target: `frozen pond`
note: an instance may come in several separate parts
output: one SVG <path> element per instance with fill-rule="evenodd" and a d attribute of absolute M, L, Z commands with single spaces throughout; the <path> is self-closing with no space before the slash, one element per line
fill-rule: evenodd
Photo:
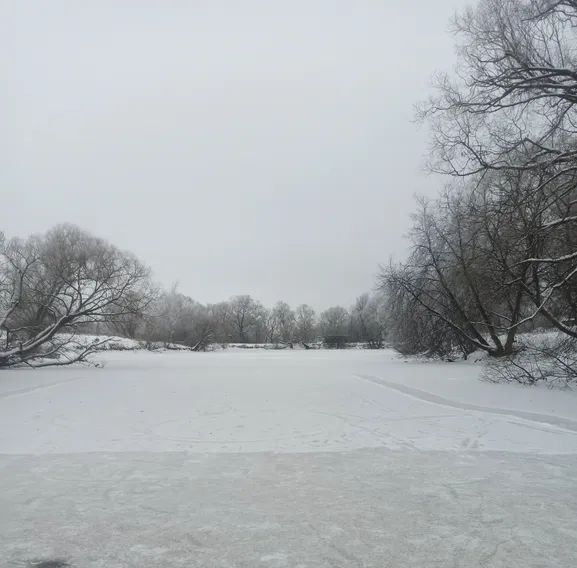
<path fill-rule="evenodd" d="M 313 567 L 547 566 L 577 566 L 577 397 L 570 393 L 479 382 L 479 365 L 407 363 L 386 351 L 232 351 L 203 354 L 126 352 L 106 354 L 106 367 L 3 371 L 0 378 L 0 565 L 20 567 L 33 560 L 62 559 L 79 568 L 228 566 Z"/>

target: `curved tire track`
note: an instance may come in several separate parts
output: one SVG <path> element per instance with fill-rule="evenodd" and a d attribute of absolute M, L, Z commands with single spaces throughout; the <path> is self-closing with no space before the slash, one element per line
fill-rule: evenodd
<path fill-rule="evenodd" d="M 451 408 L 481 412 L 491 414 L 511 417 L 535 423 L 546 424 L 575 433 L 577 433 L 577 421 L 565 418 L 543 414 L 484 406 L 455 401 L 435 394 L 412 387 L 394 382 L 378 377 L 367 375 L 355 374 L 354 376 L 362 380 L 368 381 L 390 389 L 419 400 Z"/>

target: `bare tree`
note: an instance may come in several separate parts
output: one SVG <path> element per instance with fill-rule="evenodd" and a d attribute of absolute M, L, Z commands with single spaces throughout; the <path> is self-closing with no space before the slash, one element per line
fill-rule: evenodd
<path fill-rule="evenodd" d="M 98 346 L 93 344 L 71 356 L 67 348 L 72 346 L 78 326 L 85 323 L 106 322 L 122 315 L 143 309 L 149 300 L 149 271 L 133 255 L 121 251 L 109 244 L 71 225 L 57 226 L 43 237 L 33 237 L 24 242 L 3 240 L 0 267 L 0 305 L 2 309 L 0 319 L 3 348 L 0 352 L 0 367 L 22 364 L 41 366 L 70 363 L 84 358 Z"/>
<path fill-rule="evenodd" d="M 232 297 L 229 303 L 231 314 L 231 318 L 236 334 L 236 340 L 243 343 L 247 342 L 251 339 L 257 339 L 257 336 L 264 336 L 265 320 L 265 315 L 263 306 L 249 295 L 241 295 Z"/>
<path fill-rule="evenodd" d="M 577 197 L 575 189 L 577 180 L 577 29 L 577 3 L 570 0 L 481 0 L 476 7 L 455 18 L 454 29 L 461 41 L 457 77 L 438 76 L 437 95 L 421 108 L 421 116 L 433 122 L 432 168 L 454 176 L 473 176 L 477 181 L 491 172 L 523 175 L 525 185 L 532 192 L 543 196 L 540 218 L 528 236 L 536 245 L 536 254 L 523 260 L 533 276 L 532 285 L 526 287 L 525 292 L 534 305 L 535 314 L 542 314 L 555 328 L 577 338 L 577 330 L 566 321 L 574 321 L 577 266 Z"/>
<path fill-rule="evenodd" d="M 435 126 L 434 147 L 435 165 L 441 171 L 454 175 L 467 175 L 488 170 L 526 170 L 545 169 L 549 175 L 543 181 L 543 186 L 575 170 L 577 163 L 575 104 L 577 100 L 577 57 L 575 53 L 575 24 L 577 20 L 577 3 L 570 1 L 559 2 L 548 0 L 481 0 L 475 8 L 470 8 L 455 18 L 454 29 L 461 42 L 458 49 L 459 59 L 456 78 L 440 74 L 437 80 L 438 95 L 420 109 L 422 116 L 431 117 Z"/>
<path fill-rule="evenodd" d="M 225 344 L 232 341 L 234 332 L 233 312 L 229 302 L 224 301 L 219 303 L 210 305 L 208 307 L 208 311 L 213 324 L 214 334 L 214 338 L 218 343 Z"/>
<path fill-rule="evenodd" d="M 351 335 L 353 340 L 364 342 L 371 348 L 382 348 L 384 343 L 386 312 L 386 305 L 384 299 L 384 295 L 380 293 L 373 295 L 366 293 L 358 297 L 351 311 Z"/>
<path fill-rule="evenodd" d="M 454 29 L 461 42 L 458 49 L 459 62 L 455 76 L 439 75 L 436 82 L 437 94 L 419 109 L 421 118 L 431 121 L 433 135 L 431 169 L 465 181 L 456 183 L 433 204 L 422 201 L 411 232 L 412 248 L 408 261 L 384 269 L 381 282 L 388 295 L 389 321 L 393 342 L 405 349 L 421 349 L 434 353 L 482 349 L 495 356 L 512 355 L 518 331 L 540 318 L 572 338 L 577 336 L 577 251 L 577 71 L 577 2 L 570 0 L 480 0 L 476 7 L 466 10 L 454 20 Z"/>
<path fill-rule="evenodd" d="M 37 239 L 29 239 L 26 243 L 18 239 L 7 240 L 2 232 L 0 235 L 0 331 L 2 335 L 4 351 L 9 351 L 13 340 L 19 330 L 13 327 L 13 323 L 17 318 L 17 310 L 23 309 L 25 300 L 27 294 L 26 285 L 29 280 L 33 267 L 39 260 L 40 253 Z"/>
<path fill-rule="evenodd" d="M 295 330 L 295 314 L 287 303 L 280 301 L 279 300 L 272 310 L 272 317 L 278 331 L 278 337 L 281 342 L 288 344 L 291 348 L 294 342 Z"/>
<path fill-rule="evenodd" d="M 188 347 L 194 351 L 205 350 L 214 339 L 214 320 L 210 309 L 187 296 L 178 292 L 175 284 L 170 290 L 160 294 L 146 314 L 145 338 L 149 345 L 153 347 L 160 343 L 166 348 L 172 348 L 175 344 Z"/>
<path fill-rule="evenodd" d="M 297 307 L 295 317 L 295 327 L 296 325 L 295 334 L 296 340 L 302 343 L 305 347 L 314 340 L 317 334 L 316 325 L 316 315 L 314 309 L 308 305 L 304 304 Z"/>
<path fill-rule="evenodd" d="M 459 349 L 467 349 L 472 346 L 486 351 L 493 356 L 503 356 L 512 353 L 516 335 L 521 325 L 535 317 L 534 311 L 529 309 L 530 291 L 535 285 L 533 274 L 526 260 L 534 254 L 538 244 L 534 237 L 535 226 L 541 216 L 540 200 L 527 201 L 523 175 L 517 173 L 496 172 L 483 178 L 479 184 L 466 183 L 448 190 L 435 202 L 420 201 L 420 211 L 415 217 L 411 235 L 412 247 L 409 259 L 402 265 L 392 265 L 382 273 L 382 285 L 389 297 L 397 301 L 401 290 L 431 316 L 442 321 L 453 332 L 445 337 L 460 336 Z M 439 345 L 438 337 L 431 337 L 431 345 Z M 434 325 L 429 331 L 438 334 Z M 445 342 L 449 349 L 452 342 Z"/>
<path fill-rule="evenodd" d="M 266 309 L 263 317 L 265 332 L 265 339 L 266 343 L 274 343 L 278 336 L 278 321 L 272 309 Z"/>
<path fill-rule="evenodd" d="M 326 346 L 340 348 L 344 347 L 348 340 L 349 318 L 349 314 L 346 309 L 340 306 L 333 306 L 321 313 L 319 325 L 323 336 L 323 340 Z"/>

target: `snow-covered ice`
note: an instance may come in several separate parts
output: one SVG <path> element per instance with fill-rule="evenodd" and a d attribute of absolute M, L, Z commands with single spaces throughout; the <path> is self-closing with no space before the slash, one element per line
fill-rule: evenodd
<path fill-rule="evenodd" d="M 289 351 L 234 350 L 209 353 L 169 352 L 106 352 L 104 368 L 78 367 L 5 371 L 0 378 L 0 566 L 20 567 L 33 560 L 61 558 L 78 568 L 233 566 L 308 567 L 330 566 L 397 567 L 566 567 L 577 566 L 577 393 L 479 382 L 480 365 L 406 362 L 387 351 Z"/>

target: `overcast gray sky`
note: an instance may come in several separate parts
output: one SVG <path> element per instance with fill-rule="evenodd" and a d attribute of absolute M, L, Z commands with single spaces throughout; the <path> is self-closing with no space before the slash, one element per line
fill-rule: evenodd
<path fill-rule="evenodd" d="M 213 302 L 246 292 L 270 305 L 278 299 L 322 309 L 334 304 L 349 305 L 357 295 L 373 286 L 378 263 L 403 250 L 414 193 L 433 193 L 435 184 L 423 174 L 427 132 L 412 123 L 414 103 L 428 96 L 432 72 L 453 65 L 453 40 L 448 33 L 449 18 L 465 0 L 227 0 L 132 0 L 64 1 L 0 0 L 0 229 L 11 236 L 43 231 L 60 222 L 72 222 L 137 254 L 165 285 L 178 280 L 180 290 L 202 302 Z"/>

